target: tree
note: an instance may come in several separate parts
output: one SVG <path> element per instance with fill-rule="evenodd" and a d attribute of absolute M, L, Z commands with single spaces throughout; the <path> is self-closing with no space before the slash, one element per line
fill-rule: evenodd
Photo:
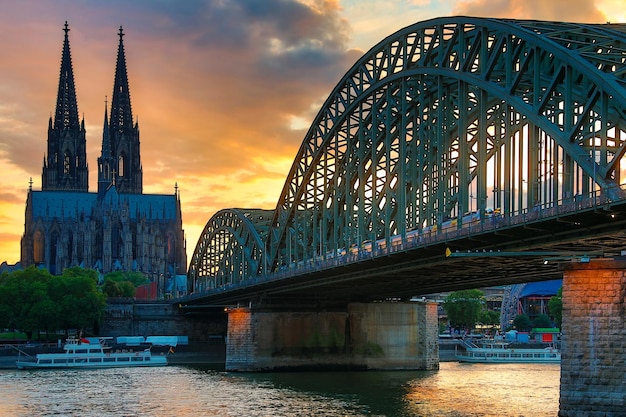
<path fill-rule="evenodd" d="M 521 315 L 516 316 L 513 321 L 513 326 L 519 331 L 530 331 L 532 328 L 532 323 L 528 315 L 524 314 L 519 314 Z"/>
<path fill-rule="evenodd" d="M 562 310 L 563 306 L 562 301 L 562 288 L 560 288 L 555 296 L 551 297 L 548 303 L 548 308 L 551 315 L 555 323 L 556 327 L 561 328 L 562 324 Z"/>
<path fill-rule="evenodd" d="M 545 314 L 539 314 L 541 315 L 537 316 L 533 322 L 533 327 L 536 328 L 548 328 L 552 327 L 552 323 L 549 316 Z"/>
<path fill-rule="evenodd" d="M 500 325 L 500 313 L 496 311 L 484 309 L 481 312 L 479 320 L 482 324 L 487 325 L 494 327 Z"/>
<path fill-rule="evenodd" d="M 60 306 L 60 314 L 63 320 L 63 329 L 78 328 L 78 329 L 91 328 L 101 321 L 106 304 L 105 296 L 101 293 L 97 287 L 98 274 L 95 270 L 72 267 L 64 270 L 63 274 L 55 282 L 56 286 L 55 297 Z"/>
<path fill-rule="evenodd" d="M 54 304 L 49 298 L 47 289 L 52 276 L 48 271 L 32 266 L 23 270 L 18 270 L 3 276 L 2 285 L 2 309 L 7 315 L 5 319 L 9 328 L 18 329 L 26 333 L 28 338 L 32 338 L 33 332 L 41 329 L 55 320 Z"/>
<path fill-rule="evenodd" d="M 103 290 L 106 296 L 111 297 L 133 297 L 135 293 L 135 288 L 149 282 L 147 278 L 143 273 L 137 272 L 114 271 L 105 275 L 104 286 Z"/>
<path fill-rule="evenodd" d="M 115 271 L 109 273 L 104 276 L 105 280 L 109 279 L 115 282 L 119 282 L 128 281 L 132 283 L 136 287 L 140 286 L 149 282 L 148 278 L 144 274 L 140 272 L 126 271 Z"/>
<path fill-rule="evenodd" d="M 478 321 L 485 302 L 484 293 L 476 288 L 471 290 L 467 290 L 455 291 L 448 295 L 444 301 L 443 306 L 452 325 L 456 327 L 462 327 L 469 330 L 473 329 Z"/>
<path fill-rule="evenodd" d="M 105 305 L 105 297 L 96 286 L 97 278 L 96 271 L 79 268 L 67 268 L 61 276 L 52 276 L 47 270 L 30 267 L 25 269 L 2 275 L 0 279 L 0 310 L 3 327 L 18 329 L 26 333 L 28 338 L 32 338 L 32 332 L 37 331 L 66 330 L 72 328 L 90 328 L 99 322 L 103 316 Z"/>

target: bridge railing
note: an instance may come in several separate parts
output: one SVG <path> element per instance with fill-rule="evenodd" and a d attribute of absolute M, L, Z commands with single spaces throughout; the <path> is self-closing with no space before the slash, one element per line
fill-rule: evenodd
<path fill-rule="evenodd" d="M 398 236 L 393 238 L 391 244 L 377 245 L 374 241 L 368 250 L 361 248 L 355 251 L 347 251 L 344 255 L 337 254 L 299 262 L 284 266 L 277 271 L 267 274 L 257 275 L 236 283 L 231 283 L 215 288 L 201 290 L 191 298 L 226 292 L 244 287 L 249 288 L 271 281 L 287 280 L 290 278 L 310 273 L 387 256 L 391 254 L 410 250 L 490 232 L 494 230 L 533 223 L 601 206 L 609 206 L 613 203 L 626 200 L 626 185 L 609 190 L 596 190 L 588 196 L 577 196 L 547 204 L 541 204 L 521 210 L 492 216 L 475 223 L 470 222 L 460 228 L 435 231 L 419 234 L 415 234 L 409 237 Z"/>
<path fill-rule="evenodd" d="M 391 254 L 448 241 L 454 240 L 488 232 L 501 228 L 512 227 L 541 221 L 596 207 L 609 205 L 616 202 L 626 200 L 626 191 L 623 187 L 617 187 L 609 193 L 605 190 L 597 190 L 589 196 L 577 196 L 545 204 L 540 204 L 520 210 L 488 217 L 477 223 L 470 223 L 460 228 L 429 232 L 408 237 L 401 237 L 390 244 L 383 247 L 375 245 L 370 249 L 359 248 L 357 253 L 347 253 L 343 255 L 294 263 L 290 266 L 270 275 L 276 276 L 285 275 L 285 271 L 294 270 L 298 274 L 310 270 L 316 270 L 327 267 L 334 267 L 351 262 L 358 262 L 363 260 Z"/>

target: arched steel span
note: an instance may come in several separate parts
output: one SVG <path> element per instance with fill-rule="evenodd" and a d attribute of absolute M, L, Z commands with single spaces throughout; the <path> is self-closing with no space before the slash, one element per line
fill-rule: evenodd
<path fill-rule="evenodd" d="M 254 239 L 234 238 L 250 256 L 245 266 L 236 266 L 239 254 L 229 240 L 217 236 L 249 233 L 222 225 L 229 210 L 221 211 L 210 220 L 199 241 L 190 266 L 190 279 L 216 286 L 276 270 L 311 259 L 336 256 L 374 241 L 390 242 L 393 237 L 436 230 L 456 219 L 457 227 L 462 227 L 466 211 L 483 215 L 488 208 L 499 208 L 502 214 L 512 216 L 537 208 L 557 207 L 579 198 L 617 193 L 622 182 L 626 134 L 626 26 L 454 17 L 416 23 L 391 35 L 370 50 L 344 75 L 324 104 L 303 141 L 284 186 L 267 231 L 267 238 L 258 231 Z M 259 229 L 246 222 L 248 230 Z"/>
<path fill-rule="evenodd" d="M 195 292 L 203 291 L 234 283 L 238 283 L 252 276 L 256 275 L 264 259 L 263 255 L 265 242 L 268 234 L 268 228 L 273 215 L 273 210 L 251 209 L 226 209 L 218 212 L 208 221 L 200 237 L 192 258 L 188 274 L 189 286 L 190 291 Z"/>
<path fill-rule="evenodd" d="M 483 212 L 489 207 L 498 208 L 508 216 L 539 206 L 551 207 L 598 190 L 607 191 L 620 186 L 626 134 L 626 25 L 587 25 L 568 23 L 454 17 L 436 19 L 410 26 L 386 38 L 366 54 L 346 73 L 324 104 L 301 145 L 282 192 L 273 219 L 267 248 L 273 269 L 289 263 L 342 252 L 355 244 L 405 235 L 412 230 L 432 229 L 451 217 L 460 220 L 467 211 Z"/>

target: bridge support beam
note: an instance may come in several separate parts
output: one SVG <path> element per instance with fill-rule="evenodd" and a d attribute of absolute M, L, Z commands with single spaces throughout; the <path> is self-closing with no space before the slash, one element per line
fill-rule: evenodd
<path fill-rule="evenodd" d="M 252 308 L 239 308 L 228 310 L 228 333 L 226 351 L 226 371 L 256 371 L 338 369 L 433 370 L 439 367 L 437 303 L 428 302 L 412 302 L 408 303 L 392 303 L 350 304 L 341 311 L 271 311 Z"/>
<path fill-rule="evenodd" d="M 596 260 L 589 263 L 568 264 L 564 270 L 563 293 L 563 330 L 559 417 L 577 416 L 612 416 L 623 415 L 626 404 L 626 314 L 626 261 L 606 260 Z"/>

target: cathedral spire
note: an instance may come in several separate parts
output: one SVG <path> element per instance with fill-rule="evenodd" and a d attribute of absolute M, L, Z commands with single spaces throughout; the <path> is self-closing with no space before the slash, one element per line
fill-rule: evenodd
<path fill-rule="evenodd" d="M 119 40 L 114 84 L 112 97 L 110 119 L 107 132 L 103 133 L 103 143 L 108 140 L 110 144 L 111 157 L 114 162 L 113 168 L 115 169 L 114 181 L 120 193 L 142 194 L 142 167 L 140 158 L 139 135 L 138 124 L 133 125 L 133 119 L 126 62 L 123 39 L 124 35 L 123 29 L 120 25 L 118 34 Z"/>
<path fill-rule="evenodd" d="M 112 176 L 114 173 L 114 162 L 112 156 L 108 118 L 108 112 L 107 108 L 108 102 L 105 96 L 105 110 L 103 128 L 103 138 L 101 151 L 101 155 L 98 159 L 98 196 L 103 197 L 109 186 L 114 182 Z"/>
<path fill-rule="evenodd" d="M 121 25 L 118 32 L 119 40 L 114 85 L 112 99 L 111 117 L 110 128 L 114 130 L 122 131 L 126 128 L 131 128 L 133 124 L 132 112 L 128 79 L 123 39 L 124 35 Z"/>
<path fill-rule="evenodd" d="M 66 20 L 63 31 L 65 32 L 63 47 L 61 66 L 55 115 L 54 126 L 57 129 L 79 129 L 79 121 L 73 71 L 68 34 L 70 30 Z"/>
<path fill-rule="evenodd" d="M 108 104 L 107 98 L 105 96 L 105 109 L 103 129 L 103 137 L 101 153 L 102 158 L 111 158 L 111 147 L 109 131 L 108 116 L 107 104 Z"/>
<path fill-rule="evenodd" d="M 78 109 L 68 34 L 70 30 L 66 21 L 63 30 L 65 32 L 63 46 L 56 106 L 53 124 L 51 116 L 48 125 L 48 146 L 47 159 L 44 163 L 42 171 L 42 190 L 88 191 L 88 169 L 86 159 L 86 134 L 84 124 L 79 122 Z"/>

